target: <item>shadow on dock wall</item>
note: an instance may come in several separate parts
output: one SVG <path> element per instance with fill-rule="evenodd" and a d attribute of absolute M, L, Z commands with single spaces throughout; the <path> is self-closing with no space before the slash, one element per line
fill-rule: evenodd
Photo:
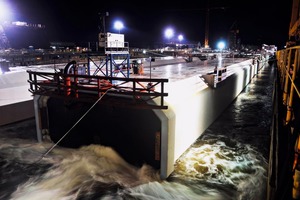
<path fill-rule="evenodd" d="M 118 107 L 107 105 L 103 105 L 99 103 L 85 116 L 59 144 L 60 146 L 76 148 L 82 145 L 96 144 L 100 144 L 105 146 L 109 146 L 116 150 L 126 161 L 136 166 L 140 166 L 145 163 L 150 165 L 157 169 L 160 167 L 160 144 L 160 133 L 161 123 L 152 110 L 144 109 L 135 109 L 123 107 Z M 50 98 L 47 104 L 48 108 L 49 130 L 51 139 L 56 142 L 77 122 L 92 105 L 92 104 L 80 102 L 75 102 L 68 104 L 65 103 L 63 99 Z"/>

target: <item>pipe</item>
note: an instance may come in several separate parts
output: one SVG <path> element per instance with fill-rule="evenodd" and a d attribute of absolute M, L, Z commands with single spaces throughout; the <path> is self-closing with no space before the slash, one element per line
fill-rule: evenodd
<path fill-rule="evenodd" d="M 72 69 L 72 67 L 75 71 L 76 65 L 76 61 L 74 60 L 70 62 L 65 66 L 64 70 L 64 74 L 70 74 L 70 69 Z"/>

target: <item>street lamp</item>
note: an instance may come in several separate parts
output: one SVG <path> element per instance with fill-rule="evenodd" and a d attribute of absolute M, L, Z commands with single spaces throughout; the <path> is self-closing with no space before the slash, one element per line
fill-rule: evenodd
<path fill-rule="evenodd" d="M 181 34 L 179 35 L 178 36 L 179 44 L 179 48 L 181 46 L 181 42 L 183 39 L 183 35 Z"/>
<path fill-rule="evenodd" d="M 174 33 L 173 29 L 171 28 L 167 28 L 165 31 L 165 36 L 169 41 L 170 43 L 170 39 L 173 37 Z"/>
<path fill-rule="evenodd" d="M 179 34 L 181 35 L 178 35 L 178 40 L 181 42 L 183 39 L 183 35 Z"/>
<path fill-rule="evenodd" d="M 120 30 L 124 27 L 123 23 L 120 21 L 116 21 L 114 24 L 114 28 L 118 30 L 119 32 L 120 35 Z"/>
<path fill-rule="evenodd" d="M 169 39 L 173 37 L 174 33 L 173 29 L 169 28 L 168 27 L 165 31 L 165 36 Z"/>
<path fill-rule="evenodd" d="M 221 41 L 218 43 L 218 47 L 222 52 L 222 50 L 225 46 L 225 42 Z"/>

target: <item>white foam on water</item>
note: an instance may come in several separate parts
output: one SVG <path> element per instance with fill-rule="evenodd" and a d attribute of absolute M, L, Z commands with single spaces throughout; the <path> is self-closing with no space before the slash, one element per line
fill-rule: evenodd
<path fill-rule="evenodd" d="M 190 178 L 197 182 L 206 180 L 205 186 L 208 182 L 212 185 L 217 184 L 217 185 L 221 184 L 227 188 L 231 188 L 236 191 L 237 199 L 263 199 L 266 190 L 267 172 L 267 163 L 263 156 L 249 145 L 243 144 L 225 137 L 217 136 L 210 136 L 211 139 L 205 139 L 197 142 L 191 147 L 187 151 L 176 163 L 174 177 L 180 177 L 184 179 Z"/>
<path fill-rule="evenodd" d="M 62 199 L 66 200 L 79 198 L 84 199 L 92 196 L 101 197 L 101 199 L 165 199 L 216 199 L 263 199 L 266 185 L 266 172 L 267 164 L 260 154 L 248 145 L 244 145 L 224 137 L 211 137 L 194 144 L 176 163 L 174 173 L 170 176 L 171 180 L 160 180 L 158 171 L 147 165 L 138 168 L 128 163 L 112 148 L 99 145 L 91 145 L 82 147 L 78 149 L 73 149 L 58 147 L 39 162 L 50 166 L 44 173 L 31 175 L 24 183 L 18 185 L 17 189 L 11 194 L 11 200 L 39 200 Z M 37 143 L 19 139 L 10 143 L 6 140 L 0 140 L 0 149 L 1 155 L 11 162 L 18 162 L 30 165 L 37 164 L 38 159 L 51 147 L 52 143 Z M 28 173 L 24 167 L 24 173 Z"/>

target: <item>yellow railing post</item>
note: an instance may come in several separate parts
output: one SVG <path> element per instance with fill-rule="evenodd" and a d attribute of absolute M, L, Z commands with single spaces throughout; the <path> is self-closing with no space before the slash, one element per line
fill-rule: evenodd
<path fill-rule="evenodd" d="M 286 73 L 286 63 L 287 57 L 286 55 L 288 51 L 286 50 L 282 51 L 281 50 L 280 56 L 281 54 L 280 67 L 280 76 L 281 90 L 285 89 L 284 88 L 284 81 Z"/>
<path fill-rule="evenodd" d="M 287 111 L 286 122 L 287 123 L 291 120 L 292 114 L 292 108 L 293 100 L 294 90 L 295 84 L 294 86 L 294 81 L 296 77 L 297 70 L 297 66 L 296 66 L 298 63 L 298 50 L 295 51 L 295 56 L 293 65 L 293 69 L 291 81 L 291 86 L 290 90 L 289 99 L 287 107 Z"/>
<path fill-rule="evenodd" d="M 300 66 L 300 46 L 295 46 L 282 50 L 278 51 L 276 54 L 277 58 L 277 62 L 278 72 L 280 75 L 280 82 L 281 88 L 283 92 L 283 104 L 287 109 L 285 119 L 285 125 L 286 125 L 292 120 L 293 116 L 293 103 L 294 95 L 295 91 L 300 99 L 300 95 L 298 87 L 300 86 L 295 84 L 294 82 L 296 78 L 300 78 L 296 76 L 299 74 Z"/>
<path fill-rule="evenodd" d="M 289 80 L 289 73 L 291 62 L 291 57 L 292 51 L 291 49 L 287 50 L 289 51 L 288 56 L 288 62 L 287 66 L 283 66 L 285 70 L 285 77 L 283 93 L 283 104 L 286 105 L 287 105 L 288 92 Z"/>

